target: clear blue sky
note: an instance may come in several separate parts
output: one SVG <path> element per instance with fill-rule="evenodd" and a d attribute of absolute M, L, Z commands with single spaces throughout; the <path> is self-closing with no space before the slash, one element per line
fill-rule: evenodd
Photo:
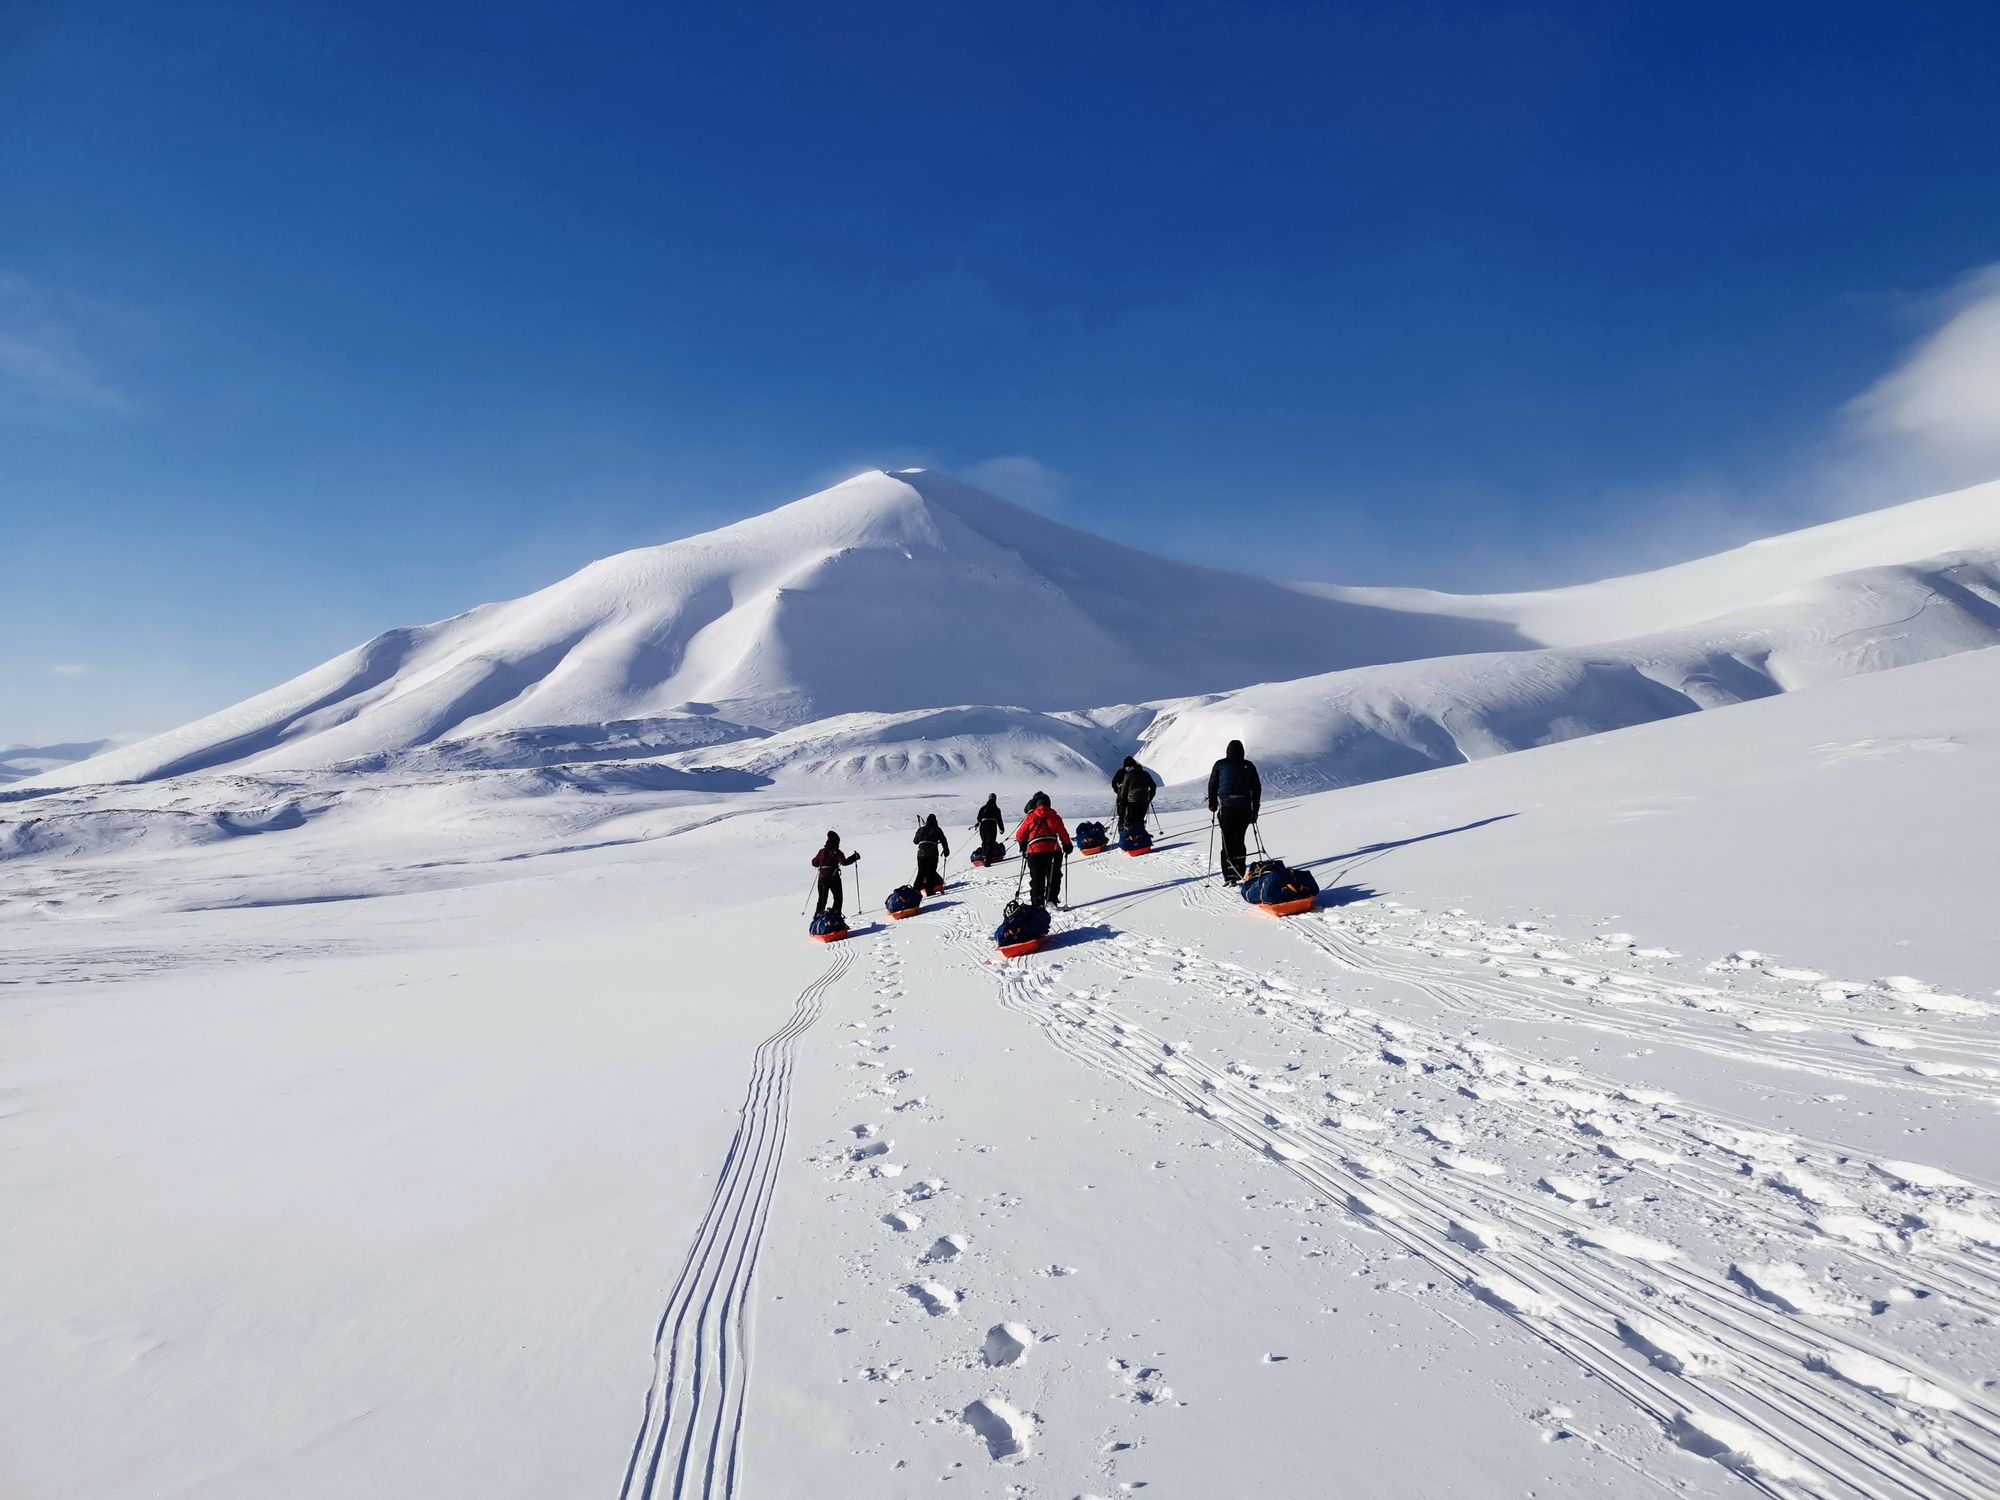
<path fill-rule="evenodd" d="M 1983 4 L 1061 5 L 124 4 L 0 2 L 0 739 L 161 727 L 289 675 L 374 632 L 533 588 L 606 551 L 675 537 L 786 500 L 865 465 L 913 461 L 1018 476 L 1071 520 L 1164 551 L 1339 581 L 1521 586 L 1737 540 L 1786 507 L 1841 411 L 1922 331 L 1924 298 L 2000 256 L 2000 7 Z"/>

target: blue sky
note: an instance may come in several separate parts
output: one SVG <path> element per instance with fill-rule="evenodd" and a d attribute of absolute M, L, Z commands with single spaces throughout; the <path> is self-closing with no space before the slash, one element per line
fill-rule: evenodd
<path fill-rule="evenodd" d="M 1993 157 L 2000 7 L 1985 5 L 748 5 L 16 4 L 0 24 L 0 742 L 161 728 L 301 670 L 372 633 L 536 587 L 605 552 L 682 535 L 781 502 L 871 463 L 936 462 L 1143 546 L 1289 575 L 1465 588 L 1540 585 L 1653 563 L 2000 469 L 1959 400 L 1986 344 L 1937 377 L 1960 385 L 1855 405 L 1999 306 L 2000 184 Z M 1957 399 L 1958 449 L 1924 425 Z"/>

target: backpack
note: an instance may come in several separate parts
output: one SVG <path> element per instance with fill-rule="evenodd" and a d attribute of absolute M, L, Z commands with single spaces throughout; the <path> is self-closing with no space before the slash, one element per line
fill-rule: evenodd
<path fill-rule="evenodd" d="M 1090 851 L 1107 847 L 1109 842 L 1109 835 L 1104 823 L 1095 821 L 1078 822 L 1074 832 L 1074 843 L 1079 849 Z"/>
<path fill-rule="evenodd" d="M 897 916 L 912 914 L 921 909 L 923 895 L 912 885 L 902 885 L 891 890 L 885 902 L 885 908 L 890 915 Z"/>
<path fill-rule="evenodd" d="M 832 913 L 822 913 L 812 919 L 809 930 L 811 935 L 816 937 L 834 934 L 843 934 L 849 930 L 843 916 Z"/>
<path fill-rule="evenodd" d="M 1217 798 L 1220 803 L 1239 804 L 1255 801 L 1248 761 L 1233 761 L 1225 760 L 1218 763 L 1216 782 Z"/>
<path fill-rule="evenodd" d="M 1152 834 L 1142 825 L 1130 825 L 1119 835 L 1119 844 L 1121 849 L 1129 853 L 1142 852 L 1151 849 L 1153 842 Z"/>

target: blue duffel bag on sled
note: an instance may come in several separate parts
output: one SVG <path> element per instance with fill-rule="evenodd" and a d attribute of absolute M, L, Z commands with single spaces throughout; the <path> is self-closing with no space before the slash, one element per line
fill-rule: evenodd
<path fill-rule="evenodd" d="M 1023 903 L 1010 902 L 994 935 L 994 940 L 1001 954 L 1007 957 L 1019 957 L 1033 952 L 1043 944 L 1051 931 L 1051 917 L 1046 909 Z"/>
<path fill-rule="evenodd" d="M 1282 861 L 1266 859 L 1250 866 L 1239 888 L 1244 899 L 1275 915 L 1284 916 L 1300 914 L 1315 905 L 1319 892 L 1318 882 L 1309 871 L 1287 867 Z"/>

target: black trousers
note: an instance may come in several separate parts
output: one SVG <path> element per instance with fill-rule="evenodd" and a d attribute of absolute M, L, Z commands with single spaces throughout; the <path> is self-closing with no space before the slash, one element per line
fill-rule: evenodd
<path fill-rule="evenodd" d="M 1224 881 L 1233 884 L 1241 881 L 1247 867 L 1246 832 L 1255 820 L 1254 810 L 1246 806 L 1236 807 L 1225 805 L 1217 811 L 1217 820 L 1222 842 L 1221 868 Z"/>
<path fill-rule="evenodd" d="M 843 914 L 843 885 L 840 875 L 833 871 L 822 871 L 818 880 L 815 916 L 829 912 L 835 915 Z"/>
<path fill-rule="evenodd" d="M 1026 853 L 1031 903 L 1038 906 L 1061 902 L 1062 854 L 1058 851 Z"/>
<path fill-rule="evenodd" d="M 1123 832 L 1126 828 L 1143 826 L 1150 806 L 1149 802 L 1120 802 L 1117 807 L 1117 823 L 1119 831 Z"/>
<path fill-rule="evenodd" d="M 936 844 L 919 844 L 917 848 L 917 871 L 914 883 L 920 891 L 927 891 L 939 882 L 939 850 Z"/>

